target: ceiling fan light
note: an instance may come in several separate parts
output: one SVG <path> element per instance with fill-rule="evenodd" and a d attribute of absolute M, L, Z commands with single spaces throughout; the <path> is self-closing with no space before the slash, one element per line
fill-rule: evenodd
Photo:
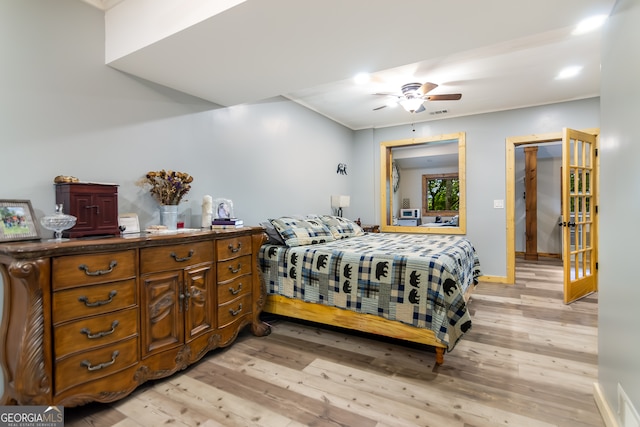
<path fill-rule="evenodd" d="M 409 98 L 402 100 L 399 102 L 406 111 L 412 113 L 416 111 L 423 104 L 424 100 L 420 98 Z"/>
<path fill-rule="evenodd" d="M 393 108 L 397 106 L 399 102 L 399 100 L 394 98 L 387 101 L 385 105 L 386 107 L 390 107 Z"/>

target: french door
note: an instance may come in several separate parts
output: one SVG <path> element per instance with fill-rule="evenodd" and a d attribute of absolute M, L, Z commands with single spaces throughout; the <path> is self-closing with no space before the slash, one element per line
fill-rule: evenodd
<path fill-rule="evenodd" d="M 597 276 L 596 272 L 597 252 L 597 175 L 597 136 L 570 129 L 563 129 L 562 152 L 562 216 L 563 236 L 564 303 L 569 303 L 597 291 Z"/>

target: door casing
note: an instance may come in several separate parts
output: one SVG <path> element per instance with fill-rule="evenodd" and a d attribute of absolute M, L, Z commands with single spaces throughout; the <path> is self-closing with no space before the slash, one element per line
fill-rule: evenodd
<path fill-rule="evenodd" d="M 539 144 L 556 142 L 561 142 L 563 137 L 563 131 L 559 132 L 510 137 L 506 138 L 506 235 L 506 258 L 507 264 L 506 279 L 506 283 L 511 284 L 515 284 L 515 147 L 531 144 Z M 583 132 L 598 136 L 600 131 L 598 127 L 580 130 Z M 596 257 L 597 255 L 597 239 L 594 243 Z M 599 162 L 597 159 L 595 167 L 599 169 Z M 596 204 L 598 204 L 598 195 L 595 194 Z M 600 173 L 596 173 L 597 180 Z"/>

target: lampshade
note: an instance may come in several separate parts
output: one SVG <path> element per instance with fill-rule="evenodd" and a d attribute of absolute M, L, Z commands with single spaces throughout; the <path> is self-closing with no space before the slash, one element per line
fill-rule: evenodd
<path fill-rule="evenodd" d="M 411 112 L 412 113 L 419 109 L 420 107 L 424 102 L 425 101 L 421 98 L 406 98 L 408 99 L 401 100 L 400 103 L 407 112 Z"/>
<path fill-rule="evenodd" d="M 340 208 L 349 207 L 350 203 L 350 196 L 346 195 L 332 195 L 331 198 L 331 207 L 334 208 Z"/>

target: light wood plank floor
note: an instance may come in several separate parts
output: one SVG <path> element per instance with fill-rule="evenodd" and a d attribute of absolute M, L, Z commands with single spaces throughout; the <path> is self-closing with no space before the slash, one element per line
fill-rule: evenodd
<path fill-rule="evenodd" d="M 265 317 L 273 326 L 272 335 L 260 339 L 244 331 L 236 343 L 228 348 L 212 352 L 201 362 L 169 378 L 145 384 L 126 399 L 110 404 L 93 404 L 65 410 L 66 426 L 304 426 L 515 426 L 604 426 L 593 399 L 592 390 L 597 377 L 597 295 L 592 295 L 566 307 L 562 302 L 562 271 L 557 260 L 517 261 L 516 286 L 480 283 L 471 299 L 473 328 L 452 352 L 446 354 L 444 366 L 434 367 L 434 355 L 429 348 L 324 328 L 273 317 Z"/>

